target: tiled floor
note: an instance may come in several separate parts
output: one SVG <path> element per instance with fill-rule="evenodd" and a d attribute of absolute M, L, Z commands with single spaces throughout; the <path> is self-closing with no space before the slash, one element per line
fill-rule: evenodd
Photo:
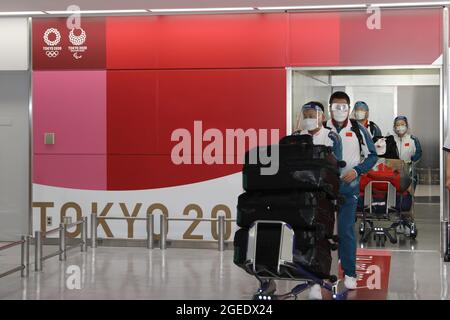
<path fill-rule="evenodd" d="M 158 249 L 100 247 L 94 250 L 89 249 L 87 253 L 81 253 L 77 250 L 69 252 L 67 262 L 61 262 L 55 257 L 45 262 L 43 272 L 31 272 L 29 277 L 22 279 L 17 273 L 0 279 L 0 299 L 249 299 L 256 289 L 257 281 L 235 266 L 232 261 L 233 251 L 226 251 L 222 253 L 215 250 L 199 249 L 177 249 L 169 248 L 164 252 Z M 386 249 L 392 251 L 392 257 L 388 299 L 449 299 L 450 271 L 450 264 L 443 263 L 439 251 L 439 206 L 431 204 L 416 205 L 416 220 L 419 232 L 417 240 L 402 239 L 398 244 L 387 244 Z M 0 252 L 0 272 L 14 266 L 19 260 L 19 253 L 16 249 Z M 72 278 L 68 272 L 73 268 L 80 270 L 81 289 L 69 289 Z M 278 285 L 279 291 L 287 291 L 293 284 L 283 280 Z M 370 242 L 364 247 L 375 248 L 374 244 Z M 54 247 L 47 247 L 46 251 L 57 249 Z M 307 298 L 304 294 L 299 298 Z"/>

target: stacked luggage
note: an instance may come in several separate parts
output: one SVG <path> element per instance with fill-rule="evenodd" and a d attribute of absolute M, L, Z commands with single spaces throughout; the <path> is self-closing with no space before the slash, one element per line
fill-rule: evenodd
<path fill-rule="evenodd" d="M 296 135 L 283 138 L 278 145 L 279 158 L 277 162 L 278 172 L 273 175 L 267 175 L 261 174 L 261 168 L 269 166 L 262 164 L 259 158 L 258 154 L 272 154 L 274 146 L 259 147 L 248 152 L 243 170 L 243 187 L 246 192 L 239 196 L 237 208 L 237 224 L 241 229 L 236 232 L 234 240 L 234 263 L 253 275 L 257 269 L 262 271 L 257 274 L 263 276 L 275 275 L 279 277 L 296 276 L 291 268 L 288 272 L 279 266 L 279 259 L 277 247 L 272 244 L 280 242 L 280 221 L 294 231 L 293 248 L 294 246 L 293 263 L 321 278 L 329 278 L 331 265 L 331 250 L 337 247 L 331 240 L 335 240 L 334 231 L 335 215 L 339 198 L 339 164 L 329 147 L 313 145 L 312 137 L 308 135 Z M 264 265 L 256 265 L 251 271 L 248 267 L 249 258 L 247 251 L 249 244 L 249 232 L 253 226 L 261 221 L 266 222 L 258 230 L 256 254 L 259 262 L 264 261 Z"/>

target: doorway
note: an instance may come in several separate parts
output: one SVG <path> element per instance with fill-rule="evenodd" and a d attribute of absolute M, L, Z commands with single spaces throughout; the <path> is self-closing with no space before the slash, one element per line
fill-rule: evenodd
<path fill-rule="evenodd" d="M 442 134 L 441 71 L 440 67 L 430 66 L 392 67 L 387 67 L 297 68 L 288 69 L 288 132 L 293 132 L 296 117 L 302 105 L 309 101 L 318 101 L 327 106 L 330 95 L 336 91 L 344 91 L 350 96 L 352 108 L 356 101 L 364 101 L 369 105 L 370 111 L 369 115 L 370 119 L 379 125 L 384 136 L 393 134 L 393 121 L 396 116 L 401 115 L 408 117 L 411 133 L 419 138 L 423 151 L 423 156 L 416 166 L 418 175 L 418 185 L 415 196 L 415 220 L 420 234 L 415 241 L 406 240 L 393 245 L 387 242 L 385 246 L 393 248 L 439 250 L 440 242 L 440 216 L 442 191 L 440 174 L 442 166 L 441 154 L 441 138 Z M 368 242 L 367 247 L 375 247 L 374 243 Z M 329 120 L 329 112 L 326 106 L 326 116 Z"/>

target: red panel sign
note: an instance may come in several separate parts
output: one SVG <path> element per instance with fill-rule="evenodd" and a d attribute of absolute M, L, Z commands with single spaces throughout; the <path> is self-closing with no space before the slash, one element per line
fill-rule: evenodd
<path fill-rule="evenodd" d="M 347 298 L 349 300 L 385 300 L 387 296 L 389 284 L 389 279 L 391 260 L 391 252 L 386 250 L 360 249 L 360 247 L 357 251 L 356 271 L 357 275 L 357 290 L 349 291 Z M 341 279 L 345 277 L 339 264 L 339 274 Z"/>
<path fill-rule="evenodd" d="M 33 67 L 35 70 L 50 69 L 105 69 L 105 23 L 104 18 L 81 18 L 81 28 L 68 29 L 66 22 L 67 18 L 44 19 L 33 19 Z"/>

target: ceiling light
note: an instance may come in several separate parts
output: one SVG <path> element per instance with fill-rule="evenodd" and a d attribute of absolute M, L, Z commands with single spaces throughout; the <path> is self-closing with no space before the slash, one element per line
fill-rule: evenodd
<path fill-rule="evenodd" d="M 298 6 L 284 6 L 262 7 L 257 7 L 258 10 L 265 11 L 275 11 L 294 10 L 310 10 L 331 9 L 346 9 L 361 8 L 365 8 L 368 6 L 365 4 L 356 4 L 354 5 L 320 5 Z"/>
<path fill-rule="evenodd" d="M 228 7 L 226 8 L 185 8 L 165 9 L 149 9 L 150 12 L 159 13 L 167 13 L 186 12 L 210 12 L 231 11 L 252 11 L 255 9 L 252 7 Z"/>
<path fill-rule="evenodd" d="M 74 14 L 119 14 L 140 13 L 147 13 L 148 11 L 144 9 L 131 9 L 129 10 L 90 10 L 70 11 L 46 11 L 46 13 L 51 14 L 59 15 Z"/>
<path fill-rule="evenodd" d="M 440 6 L 449 5 L 450 1 L 445 1 L 435 2 L 432 1 L 428 2 L 414 2 L 394 3 L 378 3 L 370 5 L 373 7 L 403 7 L 422 6 Z"/>
<path fill-rule="evenodd" d="M 45 14 L 44 12 L 40 11 L 16 11 L 14 12 L 0 12 L 0 16 L 26 16 L 37 15 L 41 15 Z"/>

